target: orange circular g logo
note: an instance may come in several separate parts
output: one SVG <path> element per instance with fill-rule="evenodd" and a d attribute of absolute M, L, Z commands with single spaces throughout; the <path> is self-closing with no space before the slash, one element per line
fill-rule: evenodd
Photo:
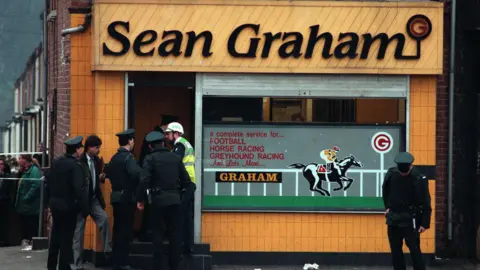
<path fill-rule="evenodd" d="M 418 41 L 423 40 L 428 37 L 431 33 L 432 29 L 432 25 L 430 20 L 429 19 L 429 18 L 424 15 L 414 15 L 408 21 L 406 26 L 406 30 L 409 36 L 413 39 Z"/>

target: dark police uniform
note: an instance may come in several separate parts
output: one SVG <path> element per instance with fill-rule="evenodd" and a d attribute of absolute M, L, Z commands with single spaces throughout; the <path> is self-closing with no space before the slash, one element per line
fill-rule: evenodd
<path fill-rule="evenodd" d="M 386 174 L 382 188 L 382 193 L 385 209 L 387 209 L 386 218 L 386 223 L 388 226 L 388 235 L 392 256 L 392 261 L 394 270 L 406 270 L 406 265 L 402 248 L 404 240 L 411 253 L 414 270 L 426 270 L 420 246 L 420 228 L 427 229 L 430 227 L 431 212 L 431 199 L 428 187 L 428 179 L 414 168 L 409 172 L 409 168 L 414 160 L 413 156 L 407 152 L 401 152 L 395 158 L 395 162 L 398 166 L 390 168 Z M 405 177 L 399 173 L 408 173 Z"/>
<path fill-rule="evenodd" d="M 138 186 L 141 169 L 138 165 L 134 157 L 128 149 L 120 147 L 112 158 L 106 169 L 106 177 L 110 180 L 112 188 L 111 197 L 111 204 L 113 208 L 114 225 L 113 228 L 113 270 L 122 269 L 131 269 L 128 265 L 129 246 L 132 239 L 135 213 L 136 209 L 136 191 Z M 115 135 L 121 138 L 134 139 L 134 129 L 129 129 Z"/>
<path fill-rule="evenodd" d="M 193 255 L 194 251 L 193 249 L 194 245 L 194 191 L 188 194 L 186 191 L 182 191 L 182 198 L 181 209 L 183 213 L 183 217 L 181 221 L 181 227 L 182 229 L 180 233 L 183 244 L 183 253 L 188 256 Z M 174 146 L 173 153 L 177 154 L 183 161 L 185 154 L 185 146 L 181 143 L 175 143 Z"/>
<path fill-rule="evenodd" d="M 141 226 L 140 233 L 140 239 L 143 241 L 152 241 L 152 231 L 150 215 L 149 214 L 150 210 L 150 206 L 148 204 L 144 207 Z M 161 115 L 161 121 L 160 125 L 155 126 L 152 131 L 156 131 L 161 133 L 165 133 L 161 127 L 162 126 L 178 120 L 178 117 L 171 115 Z M 138 164 L 143 167 L 143 162 L 146 155 L 150 152 L 149 145 L 146 139 L 147 134 L 143 140 L 139 157 Z"/>
<path fill-rule="evenodd" d="M 191 191 L 195 188 L 186 170 L 180 157 L 158 144 L 163 141 L 165 136 L 159 132 L 150 132 L 146 138 L 147 142 L 155 146 L 152 150 L 145 158 L 143 165 L 144 173 L 137 193 L 139 202 L 143 202 L 147 199 L 151 204 L 151 209 L 154 232 L 154 242 L 153 269 L 164 269 L 163 258 L 163 241 L 166 235 L 169 241 L 169 264 L 171 270 L 177 270 L 179 266 L 181 256 L 180 248 L 181 242 L 178 233 L 180 218 L 183 213 L 179 213 L 181 200 L 181 190 L 184 189 Z"/>
<path fill-rule="evenodd" d="M 72 244 L 78 214 L 81 213 L 87 217 L 89 209 L 87 184 L 85 172 L 76 157 L 70 154 L 66 154 L 55 159 L 47 176 L 49 204 L 53 220 L 53 224 L 50 239 L 47 268 L 50 270 L 57 269 L 58 252 L 60 251 L 59 266 L 59 270 L 70 269 L 70 263 L 73 258 L 73 253 Z M 68 140 L 64 143 L 69 147 L 74 147 L 77 149 L 83 147 L 82 143 L 83 137 L 79 136 Z"/>

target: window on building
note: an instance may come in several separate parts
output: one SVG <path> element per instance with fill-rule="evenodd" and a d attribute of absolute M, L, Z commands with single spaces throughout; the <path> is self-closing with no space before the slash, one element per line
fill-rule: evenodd
<path fill-rule="evenodd" d="M 19 99 L 19 111 L 17 112 L 22 113 L 23 111 L 23 100 L 24 90 L 24 86 L 23 82 L 20 82 Z"/>
<path fill-rule="evenodd" d="M 48 4 L 47 10 L 56 10 L 57 6 L 57 0 L 50 0 L 46 3 Z"/>
<path fill-rule="evenodd" d="M 204 110 L 204 121 L 216 121 L 263 122 L 308 122 L 315 123 L 382 124 L 392 124 L 405 123 L 405 99 L 378 99 L 372 98 L 366 99 L 336 99 L 318 98 L 314 99 L 300 98 L 272 98 L 268 97 L 260 98 L 216 97 L 206 97 L 203 104 Z"/>
<path fill-rule="evenodd" d="M 35 61 L 35 66 L 34 85 L 34 92 L 33 103 L 34 103 L 38 100 L 39 96 L 40 88 L 40 62 L 39 64 L 40 57 L 37 57 Z"/>
<path fill-rule="evenodd" d="M 19 113 L 20 110 L 19 109 L 20 100 L 19 99 L 19 89 L 17 89 L 19 88 L 15 89 L 14 94 L 15 95 L 14 98 L 14 109 L 15 113 Z"/>

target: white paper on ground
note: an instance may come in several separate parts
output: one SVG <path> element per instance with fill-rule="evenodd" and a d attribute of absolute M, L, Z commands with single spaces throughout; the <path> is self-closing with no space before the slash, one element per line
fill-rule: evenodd
<path fill-rule="evenodd" d="M 303 269 L 306 270 L 317 270 L 319 269 L 319 265 L 315 263 L 314 264 L 310 264 L 308 263 L 304 265 Z"/>

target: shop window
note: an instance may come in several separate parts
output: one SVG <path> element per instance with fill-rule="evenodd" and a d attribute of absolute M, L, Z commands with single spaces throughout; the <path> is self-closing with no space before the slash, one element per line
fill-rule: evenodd
<path fill-rule="evenodd" d="M 262 97 L 258 98 L 220 97 L 205 97 L 203 104 L 204 123 L 203 128 L 202 161 L 203 211 L 309 211 L 354 211 L 383 212 L 384 206 L 381 197 L 381 189 L 387 169 L 392 166 L 395 155 L 401 151 L 405 151 L 406 134 L 405 129 L 405 117 L 406 111 L 404 99 L 396 99 L 294 98 Z"/>
<path fill-rule="evenodd" d="M 334 99 L 318 98 L 314 99 L 298 98 L 269 98 L 271 97 L 257 98 L 219 97 L 206 97 L 204 100 L 204 121 L 218 121 L 259 122 L 300 122 L 331 123 L 384 124 L 405 123 L 405 116 L 406 112 L 404 99 Z"/>
<path fill-rule="evenodd" d="M 204 99 L 204 121 L 229 121 L 252 122 L 262 121 L 263 115 L 263 107 L 262 98 L 236 98 L 214 97 L 209 97 Z"/>

